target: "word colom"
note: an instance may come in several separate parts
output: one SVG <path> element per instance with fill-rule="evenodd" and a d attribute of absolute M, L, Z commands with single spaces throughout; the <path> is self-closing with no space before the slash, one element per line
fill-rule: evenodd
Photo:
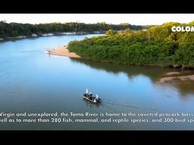
<path fill-rule="evenodd" d="M 172 32 L 194 32 L 194 26 L 172 26 L 171 28 Z"/>

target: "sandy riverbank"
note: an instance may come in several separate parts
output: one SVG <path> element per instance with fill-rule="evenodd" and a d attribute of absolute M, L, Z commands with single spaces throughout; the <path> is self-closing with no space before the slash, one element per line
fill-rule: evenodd
<path fill-rule="evenodd" d="M 80 56 L 75 53 L 71 52 L 69 52 L 69 50 L 64 46 L 60 46 L 56 48 L 51 50 L 47 50 L 47 53 L 51 55 L 56 55 L 69 57 L 74 58 L 82 58 Z"/>
<path fill-rule="evenodd" d="M 193 74 L 189 75 L 181 75 L 181 73 L 179 72 L 169 72 L 170 73 L 167 73 L 165 77 L 163 77 L 160 79 L 160 83 L 163 83 L 171 81 L 175 79 L 178 79 L 182 81 L 193 80 L 194 82 L 194 75 Z M 177 76 L 167 76 L 169 75 L 179 75 Z"/>

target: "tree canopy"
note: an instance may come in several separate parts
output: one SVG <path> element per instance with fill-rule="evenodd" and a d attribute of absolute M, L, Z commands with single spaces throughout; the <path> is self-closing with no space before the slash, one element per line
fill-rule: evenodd
<path fill-rule="evenodd" d="M 106 62 L 110 62 L 126 64 L 145 65 L 168 66 L 180 67 L 185 68 L 194 68 L 194 32 L 174 32 L 171 30 L 172 26 L 192 26 L 194 23 L 194 21 L 187 24 L 181 24 L 177 22 L 170 22 L 162 24 L 163 25 L 149 27 L 146 31 L 140 30 L 135 31 L 129 28 L 121 32 L 116 31 L 111 29 L 107 31 L 105 36 L 100 36 L 91 38 L 87 38 L 81 41 L 73 41 L 69 42 L 68 47 L 69 50 L 75 52 L 81 56 L 85 58 L 97 61 Z"/>
<path fill-rule="evenodd" d="M 133 30 L 139 30 L 143 29 L 143 26 L 134 25 L 128 24 L 122 25 L 124 24 L 118 25 L 102 23 L 92 24 L 78 23 L 74 22 L 66 23 L 57 23 L 37 24 L 34 25 L 32 24 L 10 23 L 6 23 L 5 21 L 0 21 L 0 38 L 4 38 L 11 37 L 21 36 L 21 35 L 30 37 L 31 36 L 34 34 L 39 35 L 47 33 L 50 33 L 57 34 L 61 32 L 75 32 L 80 33 L 78 32 L 91 33 L 103 33 L 108 30 L 110 29 L 120 31 L 118 30 L 123 30 L 129 28 Z"/>

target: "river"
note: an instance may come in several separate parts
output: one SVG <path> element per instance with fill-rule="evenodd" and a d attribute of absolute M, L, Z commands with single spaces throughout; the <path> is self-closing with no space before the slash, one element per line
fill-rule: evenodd
<path fill-rule="evenodd" d="M 80 40 L 86 37 L 92 37 L 97 35 L 68 35 L 64 36 L 59 36 L 43 37 L 13 41 L 1 42 L 0 45 L 0 129 L 3 130 L 194 130 L 194 122 L 193 118 L 194 114 L 194 87 L 193 82 L 176 83 L 168 83 L 160 84 L 159 81 L 162 75 L 173 70 L 167 68 L 117 65 L 117 64 L 93 62 L 86 60 L 73 59 L 61 56 L 47 55 L 46 50 L 55 48 L 59 46 L 65 45 L 72 40 Z M 102 104 L 95 105 L 83 100 L 83 94 L 87 88 L 90 91 L 94 94 L 98 94 L 103 100 Z"/>

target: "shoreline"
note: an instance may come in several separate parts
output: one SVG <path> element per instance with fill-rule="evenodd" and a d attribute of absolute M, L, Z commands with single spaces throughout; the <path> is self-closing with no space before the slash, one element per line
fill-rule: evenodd
<path fill-rule="evenodd" d="M 47 50 L 47 52 L 49 55 L 53 55 L 62 56 L 73 58 L 80 58 L 82 57 L 73 52 L 69 52 L 69 51 L 66 46 L 60 46 L 56 48 L 51 50 Z"/>
<path fill-rule="evenodd" d="M 170 82 L 174 80 L 179 79 L 181 81 L 187 81 L 189 80 L 194 81 L 194 75 L 193 73 L 189 74 L 183 74 L 179 72 L 170 72 L 166 73 L 166 75 L 160 78 L 159 82 L 162 83 Z M 66 46 L 60 46 L 54 49 L 48 50 L 47 49 L 47 54 L 52 55 L 63 56 L 71 58 L 80 58 L 82 57 L 73 52 L 69 52 L 69 51 Z"/>
<path fill-rule="evenodd" d="M 29 36 L 25 35 L 20 35 L 12 37 L 4 37 L 6 38 L 0 37 L 0 42 L 12 41 L 24 39 L 36 38 L 43 37 L 58 36 L 74 35 L 80 35 L 95 34 L 105 34 L 105 32 L 98 33 L 98 32 L 89 33 L 87 32 L 58 32 L 54 33 L 50 32 L 52 33 L 47 33 L 39 34 L 33 33 Z"/>

